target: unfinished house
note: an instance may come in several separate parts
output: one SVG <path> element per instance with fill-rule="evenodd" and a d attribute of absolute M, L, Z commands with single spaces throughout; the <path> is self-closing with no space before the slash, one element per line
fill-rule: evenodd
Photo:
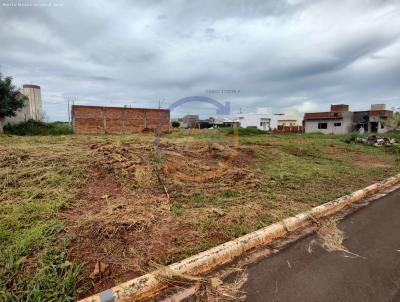
<path fill-rule="evenodd" d="M 304 116 L 304 129 L 305 133 L 321 132 L 327 134 L 346 134 L 352 132 L 353 128 L 353 113 L 349 111 L 349 106 L 344 104 L 338 105 L 331 105 L 331 110 L 327 112 L 306 113 Z"/>
<path fill-rule="evenodd" d="M 380 133 L 384 133 L 391 130 L 395 127 L 393 110 L 386 110 L 386 104 L 372 104 L 370 111 L 358 111 L 354 112 L 353 116 L 354 126 L 354 130 L 359 131 L 362 127 L 365 132 Z"/>
<path fill-rule="evenodd" d="M 159 129 L 163 132 L 169 131 L 170 115 L 170 111 L 163 109 L 132 108 L 122 107 L 111 107 L 89 106 L 73 105 L 71 110 L 72 114 L 72 124 L 74 133 L 79 134 L 127 134 L 144 132 Z"/>

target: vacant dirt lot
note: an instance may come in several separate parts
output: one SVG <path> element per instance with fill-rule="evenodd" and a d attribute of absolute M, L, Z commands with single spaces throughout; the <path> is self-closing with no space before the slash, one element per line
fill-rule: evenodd
<path fill-rule="evenodd" d="M 213 131 L 185 132 L 180 131 L 163 136 L 158 153 L 152 135 L 109 136 L 19 137 L 0 137 L 0 219 L 0 238 L 5 244 L 1 245 L 0 297 L 9 300 L 48 300 L 65 301 L 99 291 L 142 274 L 159 264 L 168 264 L 254 230 L 392 175 L 400 171 L 399 155 L 385 149 L 345 142 L 345 137 L 316 135 L 241 135 L 239 147 L 234 146 L 232 136 L 225 132 Z"/>

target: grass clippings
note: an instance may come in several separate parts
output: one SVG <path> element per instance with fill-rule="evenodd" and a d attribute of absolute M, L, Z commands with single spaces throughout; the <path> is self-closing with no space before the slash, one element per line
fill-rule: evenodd
<path fill-rule="evenodd" d="M 321 245 L 326 251 L 331 252 L 338 251 L 354 257 L 362 257 L 359 255 L 351 252 L 345 247 L 343 243 L 344 239 L 344 232 L 337 227 L 338 218 L 327 218 L 320 222 L 317 230 L 316 231 Z"/>
<path fill-rule="evenodd" d="M 163 283 L 178 289 L 183 289 L 191 286 L 195 286 L 195 293 L 193 298 L 197 301 L 244 301 L 246 297 L 245 293 L 241 289 L 247 280 L 247 273 L 242 269 L 234 268 L 228 271 L 223 271 L 211 277 L 197 277 L 177 272 L 168 267 L 158 267 L 158 268 L 155 272 L 157 279 Z M 227 282 L 222 281 L 230 274 L 236 273 L 234 280 Z"/>

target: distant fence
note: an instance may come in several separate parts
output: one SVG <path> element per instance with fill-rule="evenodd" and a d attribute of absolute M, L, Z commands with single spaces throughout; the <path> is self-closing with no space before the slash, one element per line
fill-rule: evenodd
<path fill-rule="evenodd" d="M 149 131 L 153 131 L 159 127 L 159 123 L 162 122 L 161 131 L 169 131 L 170 114 L 169 110 L 161 109 L 132 108 L 118 107 L 109 107 L 91 106 L 73 105 L 71 110 L 72 114 L 72 124 L 74 133 L 79 134 L 124 134 L 137 133 Z"/>
<path fill-rule="evenodd" d="M 304 131 L 303 127 L 301 126 L 281 126 L 281 125 L 276 128 L 278 129 L 274 129 L 273 133 L 303 133 Z"/>

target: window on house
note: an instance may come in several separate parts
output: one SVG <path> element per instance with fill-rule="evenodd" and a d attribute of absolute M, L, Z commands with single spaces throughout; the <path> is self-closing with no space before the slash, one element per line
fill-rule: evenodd
<path fill-rule="evenodd" d="M 325 123 L 318 123 L 318 129 L 327 129 L 327 125 L 329 124 Z"/>
<path fill-rule="evenodd" d="M 337 122 L 335 123 L 334 124 L 335 127 L 340 127 L 342 125 L 341 122 Z"/>

